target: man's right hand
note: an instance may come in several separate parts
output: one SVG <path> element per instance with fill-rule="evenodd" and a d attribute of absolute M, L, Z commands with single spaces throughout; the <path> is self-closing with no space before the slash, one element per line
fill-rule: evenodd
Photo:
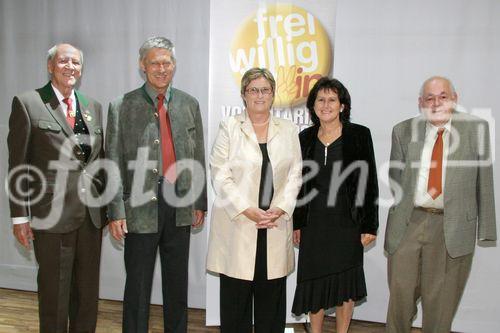
<path fill-rule="evenodd" d="M 30 241 L 34 239 L 34 236 L 29 222 L 25 222 L 27 223 L 15 224 L 13 226 L 13 231 L 14 235 L 20 244 L 24 246 L 26 249 L 30 249 Z"/>
<path fill-rule="evenodd" d="M 122 219 L 118 220 L 115 220 L 111 221 L 108 225 L 110 233 L 111 233 L 112 237 L 118 241 L 120 241 L 124 238 L 126 233 L 128 233 L 126 221 L 126 219 Z"/>

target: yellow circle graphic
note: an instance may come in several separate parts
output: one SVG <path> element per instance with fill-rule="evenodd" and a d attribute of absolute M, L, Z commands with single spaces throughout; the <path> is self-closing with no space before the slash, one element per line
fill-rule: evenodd
<path fill-rule="evenodd" d="M 278 107 L 291 107 L 305 102 L 310 89 L 319 78 L 328 74 L 331 67 L 331 49 L 327 33 L 321 24 L 313 15 L 302 8 L 290 4 L 278 3 L 270 5 L 263 4 L 253 13 L 242 22 L 235 35 L 231 44 L 229 59 L 230 67 L 236 82 L 239 86 L 243 72 L 253 67 L 264 67 L 269 69 L 276 78 L 276 88 L 274 105 Z"/>

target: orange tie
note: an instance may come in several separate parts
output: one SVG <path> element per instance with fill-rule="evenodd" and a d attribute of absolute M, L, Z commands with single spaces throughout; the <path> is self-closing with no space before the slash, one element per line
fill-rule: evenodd
<path fill-rule="evenodd" d="M 63 101 L 67 106 L 67 108 L 66 119 L 71 128 L 74 129 L 75 121 L 75 113 L 72 109 L 72 99 L 70 98 L 64 98 Z"/>
<path fill-rule="evenodd" d="M 442 136 L 445 128 L 439 128 L 437 133 L 438 135 L 434 145 L 431 158 L 431 162 L 428 179 L 428 184 L 427 191 L 434 201 L 442 192 L 442 170 L 443 148 L 443 141 Z"/>
<path fill-rule="evenodd" d="M 172 136 L 171 126 L 169 116 L 167 109 L 164 104 L 165 97 L 162 93 L 157 96 L 158 100 L 158 110 L 160 125 L 160 132 L 162 144 L 162 159 L 163 169 L 162 167 L 163 174 L 167 181 L 174 184 L 176 178 L 175 163 L 176 159 Z"/>

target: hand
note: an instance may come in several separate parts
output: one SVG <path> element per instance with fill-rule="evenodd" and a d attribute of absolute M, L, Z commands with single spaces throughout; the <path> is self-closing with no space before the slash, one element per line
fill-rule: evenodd
<path fill-rule="evenodd" d="M 375 235 L 364 233 L 366 234 L 361 234 L 361 242 L 364 247 L 365 247 L 375 240 L 376 238 L 376 236 Z"/>
<path fill-rule="evenodd" d="M 27 223 L 15 224 L 13 226 L 13 233 L 19 243 L 29 250 L 30 248 L 30 241 L 35 239 L 29 222 L 25 222 Z"/>
<path fill-rule="evenodd" d="M 255 222 L 258 229 L 260 229 L 276 227 L 278 225 L 274 222 L 275 218 L 274 214 L 270 214 L 263 210 L 259 208 L 254 207 L 250 207 L 243 211 L 242 214 L 249 219 Z"/>
<path fill-rule="evenodd" d="M 273 220 L 273 222 L 283 215 L 285 213 L 281 208 L 277 207 L 270 207 L 266 212 Z"/>
<path fill-rule="evenodd" d="M 294 245 L 299 245 L 300 243 L 301 234 L 301 230 L 299 228 L 298 230 L 294 230 L 293 233 L 293 241 Z"/>
<path fill-rule="evenodd" d="M 109 225 L 108 226 L 110 232 L 114 239 L 118 241 L 120 241 L 124 238 L 126 233 L 128 233 L 126 221 L 126 219 L 119 219 L 121 220 L 116 220 L 110 221 Z"/>
<path fill-rule="evenodd" d="M 197 227 L 201 227 L 203 224 L 205 215 L 205 211 L 199 210 L 194 210 L 193 213 L 193 220 L 192 227 L 197 228 Z"/>
<path fill-rule="evenodd" d="M 257 223 L 257 228 L 272 228 L 277 227 L 277 223 L 276 221 L 280 216 L 284 214 L 284 211 L 280 208 L 276 207 L 272 207 L 265 211 L 265 212 L 268 218 L 268 220 L 260 222 Z"/>

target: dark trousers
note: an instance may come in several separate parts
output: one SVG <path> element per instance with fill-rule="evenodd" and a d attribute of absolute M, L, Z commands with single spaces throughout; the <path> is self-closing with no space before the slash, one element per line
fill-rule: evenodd
<path fill-rule="evenodd" d="M 63 234 L 34 231 L 34 252 L 39 266 L 37 279 L 38 283 L 38 290 L 40 329 L 40 333 L 63 333 L 68 332 L 68 317 L 69 319 L 69 332 L 89 333 L 94 332 L 96 328 L 99 290 L 99 271 L 102 235 L 102 231 L 94 226 L 87 213 L 87 218 L 79 229 Z"/>
<path fill-rule="evenodd" d="M 190 226 L 182 227 L 175 227 L 175 208 L 167 204 L 163 199 L 159 190 L 158 219 L 158 232 L 146 234 L 128 233 L 125 239 L 125 255 L 126 282 L 124 295 L 123 328 L 123 333 L 148 333 L 149 312 L 152 283 L 157 252 L 159 248 L 161 265 L 164 327 L 164 332 L 187 332 L 187 300 L 188 266 L 190 231 Z"/>
<path fill-rule="evenodd" d="M 252 333 L 252 314 L 254 311 L 255 333 L 272 333 L 283 332 L 285 328 L 286 316 L 286 277 L 271 280 L 267 280 L 267 254 L 266 229 L 261 229 L 258 234 L 256 259 L 254 280 L 250 281 L 233 278 L 220 273 L 220 307 L 221 329 L 222 333 Z"/>

